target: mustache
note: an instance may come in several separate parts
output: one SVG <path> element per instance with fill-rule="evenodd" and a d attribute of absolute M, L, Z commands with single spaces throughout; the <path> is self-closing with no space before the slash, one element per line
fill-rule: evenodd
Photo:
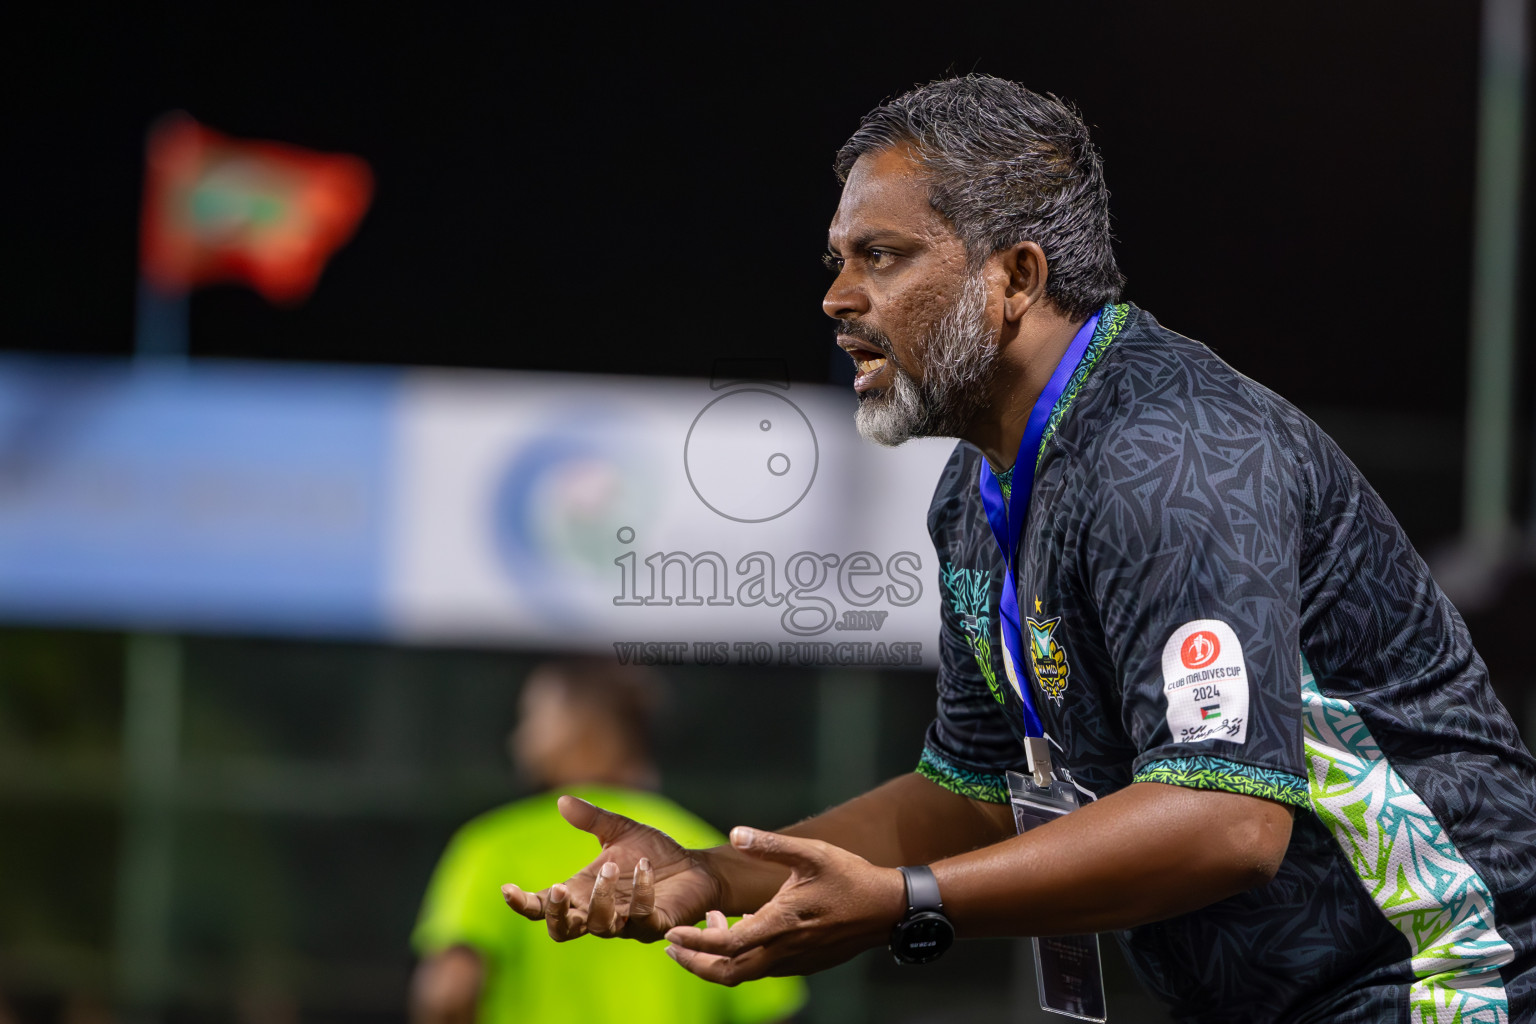
<path fill-rule="evenodd" d="M 894 348 L 888 337 L 876 328 L 859 320 L 842 322 L 835 330 L 835 334 L 850 337 L 875 346 L 889 359 L 894 362 Z"/>

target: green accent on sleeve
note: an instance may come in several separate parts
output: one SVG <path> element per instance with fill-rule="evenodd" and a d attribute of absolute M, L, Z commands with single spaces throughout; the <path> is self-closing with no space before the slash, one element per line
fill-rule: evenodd
<path fill-rule="evenodd" d="M 1009 799 L 1005 777 L 1001 774 L 977 772 L 956 766 L 930 748 L 925 747 L 916 771 L 919 775 L 958 795 L 985 802 L 1007 804 Z"/>
<path fill-rule="evenodd" d="M 1155 782 L 1192 788 L 1224 791 L 1259 797 L 1299 807 L 1309 806 L 1308 781 L 1303 777 L 1276 769 L 1259 767 L 1207 756 L 1166 759 L 1150 762 L 1134 775 L 1133 782 Z"/>

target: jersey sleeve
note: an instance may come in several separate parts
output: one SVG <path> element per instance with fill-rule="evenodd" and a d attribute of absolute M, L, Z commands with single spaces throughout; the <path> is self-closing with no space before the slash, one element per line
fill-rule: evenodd
<path fill-rule="evenodd" d="M 1117 679 L 1123 727 L 1137 749 L 1133 779 L 1239 792 L 1300 806 L 1307 803 L 1300 716 L 1299 563 L 1304 498 L 1289 454 L 1281 451 L 1261 412 L 1233 401 L 1208 407 L 1193 400 L 1192 421 L 1152 420 L 1119 432 L 1096 461 L 1077 521 L 1087 525 L 1077 557 Z"/>
<path fill-rule="evenodd" d="M 948 790 L 970 798 L 997 803 L 1008 803 L 1005 771 L 1024 769 L 1020 742 L 1007 724 L 1004 702 L 1008 685 L 1002 673 L 997 610 L 1003 584 L 1003 563 L 990 536 L 978 537 L 966 485 L 975 488 L 979 454 L 960 444 L 946 466 L 930 509 L 928 524 L 937 555 L 941 617 L 936 717 L 928 729 L 917 772 Z"/>
<path fill-rule="evenodd" d="M 471 822 L 455 834 L 433 872 L 411 938 L 412 947 L 419 956 L 429 956 L 458 945 L 469 946 L 492 959 L 505 956 L 520 930 L 505 928 L 507 910 L 498 897 L 500 872 L 495 869 L 494 845 L 482 840 L 477 822 Z"/>

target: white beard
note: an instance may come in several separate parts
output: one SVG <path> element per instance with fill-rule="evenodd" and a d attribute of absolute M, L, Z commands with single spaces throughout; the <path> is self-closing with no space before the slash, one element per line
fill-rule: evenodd
<path fill-rule="evenodd" d="M 969 275 L 959 297 L 923 340 L 919 358 L 924 372 L 922 382 L 916 380 L 888 354 L 888 361 L 894 375 L 894 385 L 860 400 L 855 423 L 862 437 L 893 448 L 915 437 L 959 437 L 986 402 L 988 388 L 995 375 L 998 349 L 990 335 L 986 319 L 987 289 L 980 272 Z"/>

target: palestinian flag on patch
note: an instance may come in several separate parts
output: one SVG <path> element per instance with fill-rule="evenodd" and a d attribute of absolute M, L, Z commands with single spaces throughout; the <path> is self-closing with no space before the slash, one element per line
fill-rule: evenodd
<path fill-rule="evenodd" d="M 1220 717 L 1220 704 L 1212 704 L 1210 705 L 1201 706 L 1200 711 L 1202 720 Z"/>
<path fill-rule="evenodd" d="M 158 120 L 149 134 L 141 232 L 141 274 L 160 291 L 174 295 L 211 282 L 245 282 L 275 304 L 295 304 L 311 293 L 328 258 L 352 236 L 372 198 L 373 176 L 365 161 L 350 155 L 320 153 L 281 143 L 235 139 L 204 127 L 182 112 Z"/>

